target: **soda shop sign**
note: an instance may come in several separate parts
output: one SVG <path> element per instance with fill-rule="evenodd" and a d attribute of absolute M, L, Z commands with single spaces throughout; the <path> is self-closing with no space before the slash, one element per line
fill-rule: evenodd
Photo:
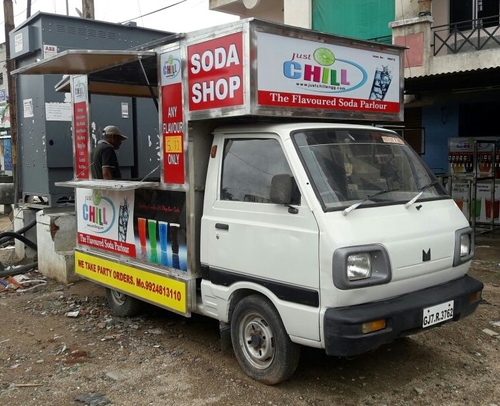
<path fill-rule="evenodd" d="M 243 34 L 240 32 L 197 44 L 188 47 L 188 74 L 189 96 L 189 111 L 194 111 L 242 105 L 244 92 L 243 85 Z"/>

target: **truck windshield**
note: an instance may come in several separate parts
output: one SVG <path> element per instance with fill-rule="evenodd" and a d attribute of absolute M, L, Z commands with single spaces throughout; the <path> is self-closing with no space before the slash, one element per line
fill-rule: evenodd
<path fill-rule="evenodd" d="M 447 193 L 414 151 L 395 133 L 376 128 L 370 129 L 348 128 L 298 130 L 292 133 L 292 138 L 318 197 L 326 210 L 340 210 L 362 201 L 362 207 L 392 204 L 407 203 L 420 193 L 418 200 L 422 201 L 447 197 Z"/>

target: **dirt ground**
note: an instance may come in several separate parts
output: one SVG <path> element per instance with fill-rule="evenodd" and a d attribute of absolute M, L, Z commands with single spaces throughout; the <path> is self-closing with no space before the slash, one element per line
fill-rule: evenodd
<path fill-rule="evenodd" d="M 85 281 L 64 285 L 44 278 L 36 271 L 27 273 L 22 289 L 0 292 L 0 402 L 1 406 L 90 405 L 140 406 L 145 405 L 310 405 L 443 405 L 500 406 L 500 259 L 500 237 L 493 240 L 490 236 L 477 242 L 477 251 L 470 274 L 485 282 L 483 300 L 475 314 L 457 323 L 452 323 L 406 338 L 354 359 L 342 359 L 325 356 L 320 350 L 303 349 L 300 363 L 296 372 L 290 380 L 272 387 L 256 383 L 243 373 L 231 351 L 221 352 L 217 321 L 197 316 L 187 319 L 150 306 L 141 316 L 126 319 L 114 316 L 107 306 L 103 288 Z M 0 250 L 0 261 L 12 260 L 12 250 Z"/>

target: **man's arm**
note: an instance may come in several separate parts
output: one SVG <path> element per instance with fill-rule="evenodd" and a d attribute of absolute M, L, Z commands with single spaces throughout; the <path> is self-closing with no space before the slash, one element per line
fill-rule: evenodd
<path fill-rule="evenodd" d="M 113 168 L 109 167 L 102 167 L 103 179 L 107 179 L 110 180 L 114 179 L 113 176 Z"/>
<path fill-rule="evenodd" d="M 117 161 L 116 155 L 113 149 L 110 147 L 108 148 L 104 148 L 101 155 L 102 163 L 102 167 L 103 179 L 111 180 L 114 179 L 113 172 L 115 168 Z"/>

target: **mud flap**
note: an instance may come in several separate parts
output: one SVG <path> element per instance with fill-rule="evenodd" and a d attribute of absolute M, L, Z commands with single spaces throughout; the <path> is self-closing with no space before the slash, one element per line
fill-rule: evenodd
<path fill-rule="evenodd" d="M 221 341 L 221 352 L 223 353 L 232 350 L 231 336 L 230 329 L 230 324 L 221 321 L 219 322 L 219 326 Z"/>

